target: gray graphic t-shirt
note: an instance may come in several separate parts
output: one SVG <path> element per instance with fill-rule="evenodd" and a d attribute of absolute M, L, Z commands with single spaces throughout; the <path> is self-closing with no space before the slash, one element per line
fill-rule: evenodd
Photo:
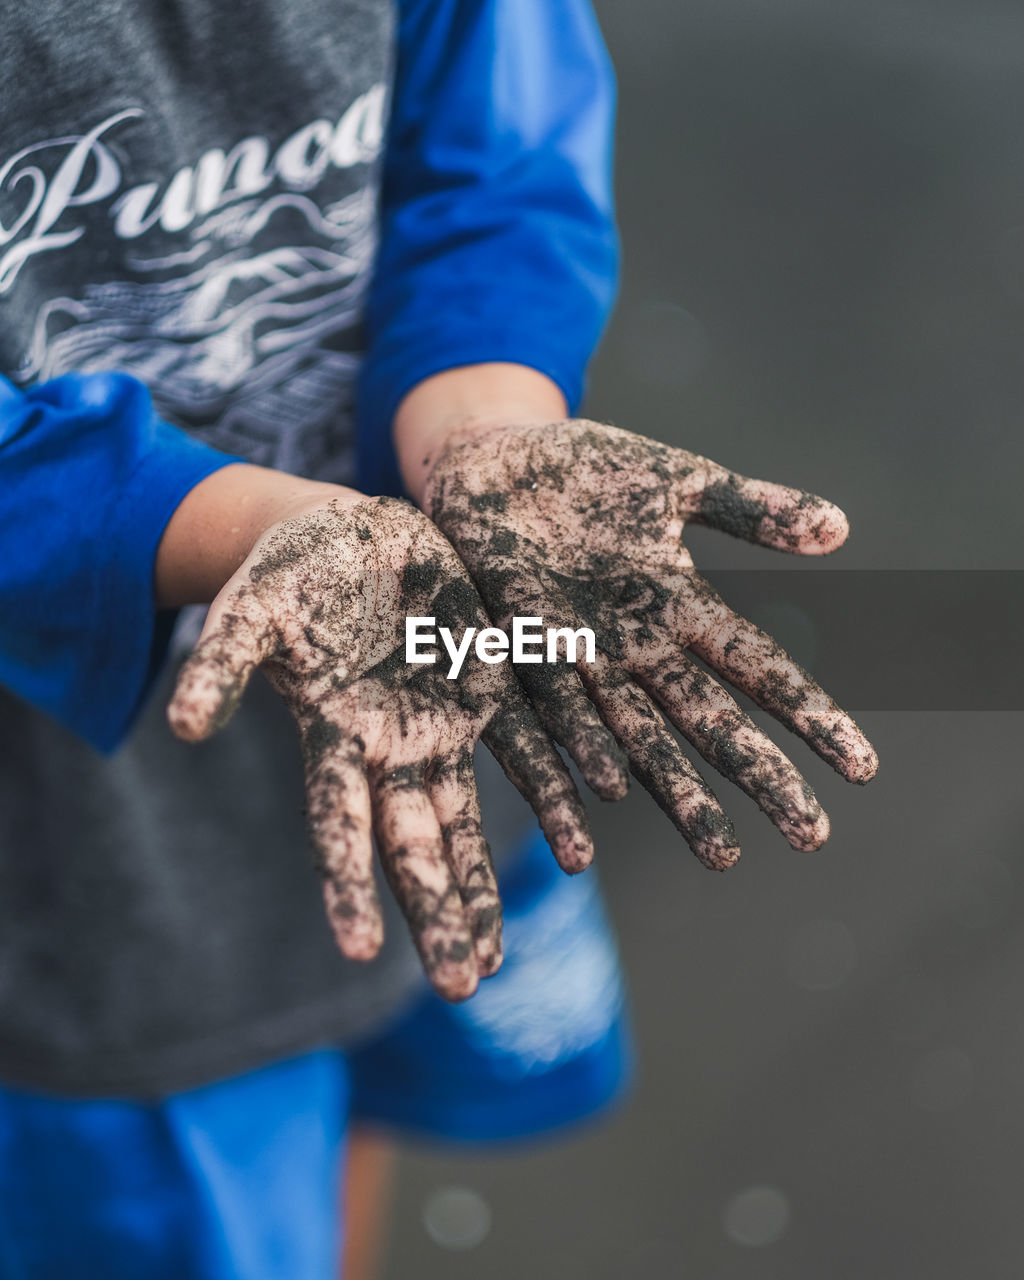
<path fill-rule="evenodd" d="M 145 381 L 162 416 L 219 447 L 256 462 L 340 480 L 352 473 L 348 418 L 358 354 L 360 312 L 375 249 L 376 176 L 384 129 L 392 34 L 390 6 L 378 0 L 259 2 L 236 7 L 203 0 L 173 6 L 111 2 L 75 7 L 50 1 L 5 16 L 4 110 L 0 128 L 0 299 L 0 368 L 17 383 L 33 382 L 73 370 L 119 369 Z"/>
<path fill-rule="evenodd" d="M 121 369 L 146 382 L 161 416 L 221 448 L 258 463 L 338 482 L 353 478 L 352 397 L 359 356 L 361 307 L 373 262 L 378 177 L 393 53 L 393 13 L 385 0 L 251 0 L 231 6 L 211 0 L 99 0 L 87 6 L 41 0 L 4 14 L 0 140 L 0 369 L 18 385 L 77 370 Z M 303 829 L 301 772 L 295 735 L 284 708 L 259 680 L 224 734 L 197 748 L 173 740 L 162 714 L 175 671 L 171 663 L 127 744 L 110 760 L 98 756 L 49 720 L 0 690 L 0 1079 L 75 1093 L 152 1094 L 202 1083 L 304 1047 L 366 1034 L 421 988 L 418 967 L 403 924 L 384 892 L 388 944 L 375 963 L 357 967 L 338 956 L 325 921 Z M 492 834 L 518 827 L 524 811 L 497 788 L 485 806 Z"/>

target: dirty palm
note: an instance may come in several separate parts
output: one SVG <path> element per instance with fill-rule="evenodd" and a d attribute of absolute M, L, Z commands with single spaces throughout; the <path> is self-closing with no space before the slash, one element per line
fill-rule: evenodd
<path fill-rule="evenodd" d="M 692 656 L 784 723 L 850 782 L 866 782 L 878 768 L 875 752 L 849 716 L 766 634 L 733 613 L 696 572 L 681 539 L 686 522 L 701 523 L 788 553 L 824 554 L 843 544 L 849 528 L 841 510 L 814 495 L 737 475 L 704 458 L 596 422 L 570 422 L 452 434 L 432 460 L 423 504 L 434 525 L 408 504 L 368 498 L 351 507 L 333 503 L 270 531 L 214 604 L 202 641 L 183 668 L 170 710 L 176 732 L 196 740 L 223 724 L 258 664 L 287 701 L 299 727 L 306 767 L 310 831 L 324 877 L 325 904 L 340 947 L 352 958 L 372 958 L 383 939 L 371 864 L 372 829 L 386 880 L 399 901 L 431 982 L 447 998 L 463 998 L 500 963 L 500 904 L 479 814 L 471 759 L 480 738 L 533 807 L 561 866 L 572 873 L 589 864 L 592 848 L 582 804 L 552 740 L 563 746 L 595 793 L 611 801 L 625 795 L 630 771 L 659 803 L 705 866 L 725 869 L 740 855 L 732 825 L 712 790 L 680 748 L 668 724 L 674 725 L 710 765 L 750 794 L 795 849 L 817 849 L 828 836 L 828 819 L 796 767 Z M 513 615 L 539 615 L 549 627 L 591 628 L 598 639 L 593 664 L 489 665 L 471 657 L 453 681 L 438 668 L 404 663 L 405 618 L 432 615 L 444 626 L 508 626 Z"/>

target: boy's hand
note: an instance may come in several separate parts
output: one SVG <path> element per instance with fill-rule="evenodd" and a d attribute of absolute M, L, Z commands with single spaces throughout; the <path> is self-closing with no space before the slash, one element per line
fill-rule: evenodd
<path fill-rule="evenodd" d="M 512 614 L 542 617 L 545 627 L 591 627 L 598 638 L 596 664 L 516 667 L 547 729 L 568 751 L 593 789 L 604 798 L 619 798 L 628 786 L 624 758 L 707 866 L 724 869 L 740 855 L 732 827 L 717 799 L 677 746 L 662 717 L 667 716 L 711 765 L 747 791 L 797 849 L 817 849 L 829 835 L 828 819 L 797 769 L 742 711 L 730 695 L 687 656 L 687 648 L 795 732 L 849 781 L 866 782 L 878 768 L 875 752 L 852 720 L 765 633 L 733 613 L 696 572 L 680 538 L 688 520 L 787 552 L 816 555 L 834 550 L 847 538 L 847 520 L 838 508 L 813 495 L 736 475 L 709 460 L 615 428 L 584 420 L 453 430 L 428 461 L 422 504 L 467 565 L 497 626 L 506 627 Z"/>
<path fill-rule="evenodd" d="M 306 509 L 270 527 L 216 597 L 198 645 L 181 670 L 168 715 L 175 733 L 191 741 L 206 737 L 229 719 L 257 665 L 284 697 L 298 723 L 306 769 L 309 824 L 322 872 L 327 912 L 342 952 L 353 959 L 371 959 L 382 944 L 382 925 L 372 870 L 371 829 L 376 837 L 384 874 L 408 921 L 428 977 L 440 995 L 463 999 L 501 963 L 501 909 L 487 845 L 483 837 L 472 765 L 472 748 L 481 737 L 533 807 L 562 867 L 580 871 L 593 856 L 586 820 L 575 786 L 507 664 L 485 665 L 470 652 L 457 679 L 449 680 L 444 655 L 432 665 L 408 665 L 404 655 L 406 615 L 433 616 L 460 638 L 463 628 L 489 626 L 479 595 L 452 549 L 426 517 L 404 501 L 361 498 L 342 490 L 344 497 L 313 496 Z"/>

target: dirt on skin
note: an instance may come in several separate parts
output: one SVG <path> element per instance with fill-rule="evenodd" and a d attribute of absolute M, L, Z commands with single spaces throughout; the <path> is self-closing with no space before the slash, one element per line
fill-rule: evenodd
<path fill-rule="evenodd" d="M 753 724 L 726 690 L 691 659 L 693 654 L 807 741 L 816 752 L 849 781 L 866 782 L 878 768 L 875 752 L 849 716 L 767 635 L 732 612 L 695 569 L 681 541 L 686 523 L 693 521 L 792 554 L 824 554 L 841 545 L 849 530 L 842 511 L 815 495 L 738 475 L 705 458 L 596 422 L 573 421 L 452 436 L 431 464 L 424 506 L 467 566 L 496 625 L 507 628 L 512 615 L 542 617 L 545 627 L 591 627 L 597 639 L 598 661 L 592 664 L 516 667 L 546 729 L 566 748 L 597 795 L 614 799 L 627 788 L 625 764 L 665 810 L 705 865 L 724 869 L 739 856 L 732 827 L 715 796 L 680 750 L 664 720 L 669 719 L 712 766 L 751 796 L 796 849 L 817 849 L 828 836 L 828 821 L 810 787 L 780 749 Z"/>
<path fill-rule="evenodd" d="M 348 504 L 333 500 L 269 531 L 213 607 L 204 637 L 182 669 L 168 715 L 175 732 L 192 741 L 208 735 L 228 719 L 258 664 L 287 702 L 298 726 L 306 772 L 309 829 L 323 879 L 326 908 L 341 951 L 355 959 L 372 959 L 382 943 L 382 924 L 372 870 L 371 831 L 375 834 L 385 878 L 403 910 L 429 979 L 447 999 L 464 999 L 501 961 L 501 909 L 489 852 L 482 830 L 472 764 L 472 748 L 481 737 L 533 807 L 557 858 L 567 871 L 579 871 L 591 861 L 592 846 L 579 794 L 508 664 L 486 665 L 470 652 L 457 679 L 449 680 L 443 652 L 432 666 L 405 662 L 405 617 L 431 615 L 454 632 L 490 625 L 480 597 L 451 547 L 426 517 L 404 501 L 368 499 Z"/>

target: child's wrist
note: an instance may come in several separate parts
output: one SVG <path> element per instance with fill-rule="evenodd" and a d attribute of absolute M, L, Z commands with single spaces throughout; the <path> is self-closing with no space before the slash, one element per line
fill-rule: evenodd
<path fill-rule="evenodd" d="M 154 574 L 155 596 L 158 607 L 176 607 L 190 603 L 209 603 L 243 563 L 260 537 L 270 528 L 332 498 L 348 502 L 363 496 L 343 486 L 327 484 L 248 464 L 231 464 L 209 475 L 185 496 L 167 525 L 157 551 Z"/>
<path fill-rule="evenodd" d="M 422 381 L 405 396 L 396 413 L 394 423 L 395 448 L 406 490 L 421 507 L 428 476 L 447 441 L 455 435 L 485 434 L 503 426 L 540 424 L 563 420 L 568 413 L 565 398 L 559 387 L 549 377 L 530 367 L 506 363 L 490 363 L 449 369 Z"/>

